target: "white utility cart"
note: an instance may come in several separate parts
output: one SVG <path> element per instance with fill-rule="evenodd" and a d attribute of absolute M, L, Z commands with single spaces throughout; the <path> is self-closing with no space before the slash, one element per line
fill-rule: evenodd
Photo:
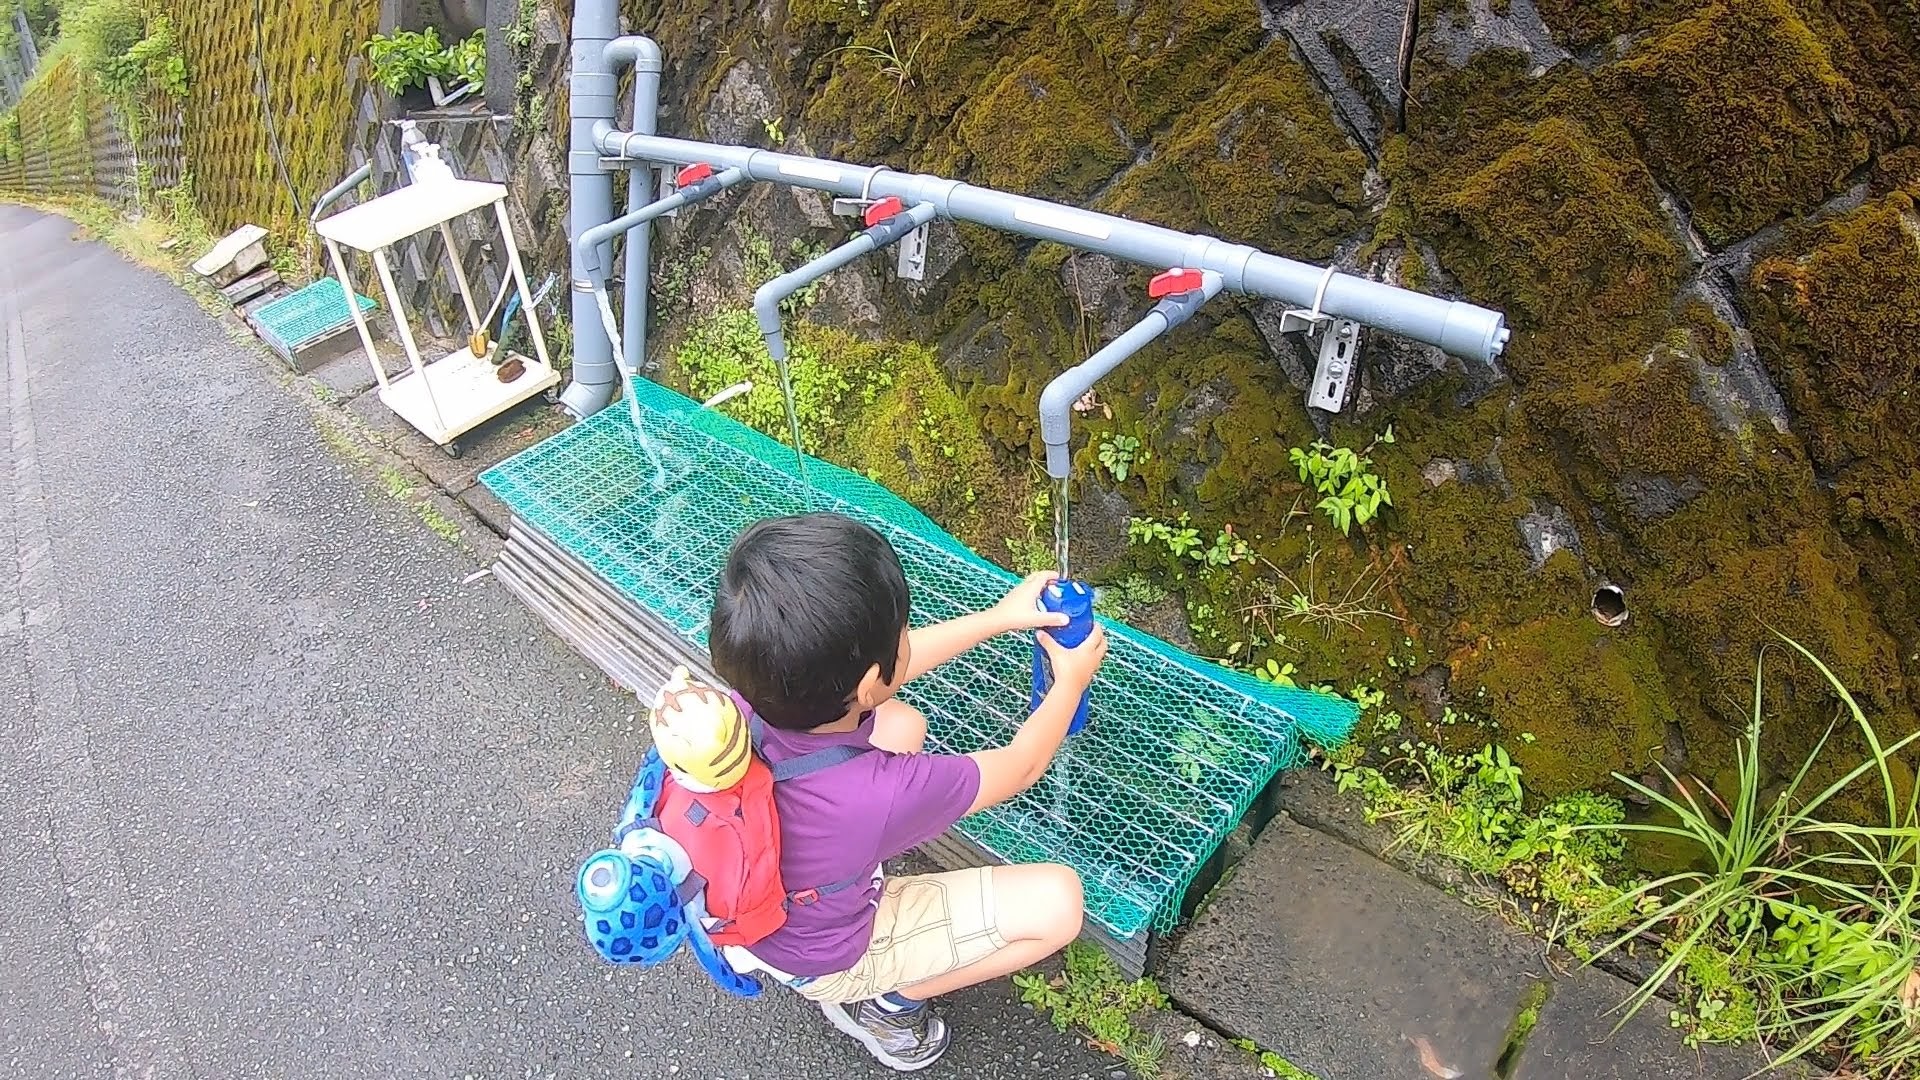
<path fill-rule="evenodd" d="M 346 296 L 356 296 L 341 247 L 368 253 L 377 272 L 396 328 L 412 369 L 389 379 L 380 360 L 364 316 L 357 306 L 349 306 L 384 404 L 456 458 L 460 454 L 459 436 L 558 384 L 560 377 L 552 366 L 505 205 L 505 186 L 446 177 L 423 178 L 316 223 Z M 494 312 L 482 318 L 455 245 L 450 223 L 463 215 L 492 207 L 503 243 L 509 274 L 537 356 L 508 355 L 501 365 L 517 359 L 524 370 L 510 382 L 501 382 L 496 368 L 466 344 L 430 362 L 422 358 L 394 280 L 388 250 L 404 239 L 436 229 L 440 234 L 474 333 L 489 331 Z"/>

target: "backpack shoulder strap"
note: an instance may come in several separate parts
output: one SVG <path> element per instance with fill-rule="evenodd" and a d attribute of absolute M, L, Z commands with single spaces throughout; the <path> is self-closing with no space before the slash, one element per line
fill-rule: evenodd
<path fill-rule="evenodd" d="M 772 780 L 777 783 L 807 775 L 850 761 L 867 753 L 869 748 L 861 748 L 842 744 L 831 746 L 779 762 L 769 764 Z M 755 751 L 760 752 L 765 730 L 764 722 L 755 716 L 750 719 L 750 734 Z"/>

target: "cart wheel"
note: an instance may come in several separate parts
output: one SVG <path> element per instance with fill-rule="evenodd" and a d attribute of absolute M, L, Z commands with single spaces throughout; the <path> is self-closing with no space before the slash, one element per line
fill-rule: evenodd
<path fill-rule="evenodd" d="M 456 459 L 462 458 L 463 448 L 458 441 L 448 441 L 442 448 L 449 458 Z"/>

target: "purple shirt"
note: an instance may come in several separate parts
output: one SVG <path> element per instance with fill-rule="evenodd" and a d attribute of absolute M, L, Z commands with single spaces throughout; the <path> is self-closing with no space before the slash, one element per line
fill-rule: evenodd
<path fill-rule="evenodd" d="M 980 776 L 977 764 L 965 756 L 896 753 L 874 750 L 853 760 L 775 785 L 775 805 L 780 818 L 782 883 L 791 892 L 858 878 L 863 883 L 821 897 L 811 905 L 791 905 L 785 926 L 749 948 L 754 957 L 793 976 L 817 977 L 848 970 L 864 956 L 872 934 L 879 884 L 869 882 L 881 864 L 943 834 L 967 813 L 978 793 Z M 787 732 L 767 726 L 760 752 L 764 760 L 775 763 L 835 744 L 869 747 L 874 723 L 870 714 L 854 731 L 826 734 Z"/>

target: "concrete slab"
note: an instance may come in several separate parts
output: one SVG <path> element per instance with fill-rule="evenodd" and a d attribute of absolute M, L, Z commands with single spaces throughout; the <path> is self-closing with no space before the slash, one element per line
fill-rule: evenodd
<path fill-rule="evenodd" d="M 376 391 L 368 390 L 353 398 L 346 407 L 445 492 L 459 496 L 475 485 L 479 474 L 493 465 L 563 429 L 569 423 L 564 413 L 538 396 L 459 438 L 462 456 L 456 460 L 384 405 Z"/>
<path fill-rule="evenodd" d="M 1430 1076 L 1446 1080 L 1604 1080 L 1615 1077 L 1643 1080 L 1736 1080 L 1759 1065 L 1758 1058 L 1734 1052 L 1700 1054 L 1686 1049 L 1666 1026 L 1664 1009 L 1651 1009 L 1609 1040 L 1614 1018 L 1603 1015 L 1632 991 L 1624 980 L 1547 955 L 1544 943 L 1365 853 L 1281 814 L 1261 835 L 1247 858 L 1210 900 L 1189 931 L 1170 947 L 1166 986 L 1177 1005 L 1221 1030 L 1272 1049 L 1324 1080 L 1395 1080 Z M 1528 1039 L 1510 1047 L 1516 1015 L 1548 995 Z"/>
<path fill-rule="evenodd" d="M 1186 935 L 1171 950 L 1167 987 L 1182 1006 L 1230 1034 L 1267 1046 L 1324 1080 L 1370 1080 L 1422 1076 L 1488 1078 L 1505 1045 L 1507 1028 L 1535 982 L 1546 974 L 1537 945 L 1526 945 L 1487 918 L 1375 859 L 1283 816 L 1275 819 Z"/>
<path fill-rule="evenodd" d="M 345 337 L 347 343 L 341 356 L 316 364 L 307 374 L 341 398 L 348 398 L 361 394 L 374 386 L 376 382 L 357 333 L 350 331 Z M 384 370 L 391 376 L 406 369 L 408 362 L 397 346 L 379 345 Z"/>
<path fill-rule="evenodd" d="M 483 484 L 476 483 L 460 493 L 459 498 L 486 526 L 502 537 L 507 534 L 513 515 L 512 510 Z"/>
<path fill-rule="evenodd" d="M 1668 1025 L 1669 1004 L 1657 999 L 1630 1020 L 1616 1035 L 1612 1032 L 1620 1016 L 1614 1011 L 1633 989 L 1625 980 L 1591 968 L 1574 971 L 1557 980 L 1509 1080 L 1641 1080 L 1645 1078 L 1706 1078 L 1710 1080 L 1741 1080 L 1765 1064 L 1754 1049 L 1714 1046 L 1688 1050 Z M 1764 1072 L 1769 1077 L 1808 1077 L 1815 1074 L 1801 1067 Z"/>

